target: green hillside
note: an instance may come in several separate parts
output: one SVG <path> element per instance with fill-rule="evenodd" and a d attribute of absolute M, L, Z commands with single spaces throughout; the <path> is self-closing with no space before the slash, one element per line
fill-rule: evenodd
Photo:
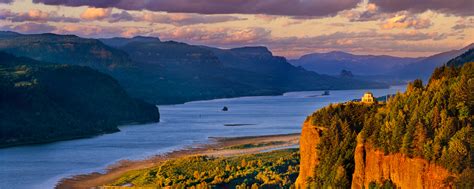
<path fill-rule="evenodd" d="M 213 157 L 203 156 L 185 157 L 167 161 L 157 166 L 148 169 L 129 171 L 113 183 L 111 185 L 115 186 L 130 185 L 137 187 L 164 188 L 168 187 L 173 188 L 213 189 L 228 188 L 246 189 L 251 187 L 253 189 L 261 188 L 265 189 L 280 188 L 291 188 L 298 175 L 299 153 L 294 149 L 289 149 L 263 153 L 237 156 L 233 157 Z"/>
<path fill-rule="evenodd" d="M 51 64 L 40 62 L 25 58 L 20 58 L 4 53 L 0 53 L 0 110 L 0 146 L 6 146 L 30 143 L 38 143 L 82 137 L 118 131 L 117 125 L 128 123 L 136 123 L 155 122 L 159 121 L 159 114 L 156 106 L 139 100 L 133 99 L 124 91 L 115 79 L 89 68 L 80 66 Z"/>
<path fill-rule="evenodd" d="M 119 73 L 117 72 L 112 73 L 132 94 L 138 97 L 161 104 L 172 103 L 181 103 L 186 101 L 208 99 L 258 95 L 276 95 L 291 91 L 335 89 L 376 88 L 388 87 L 379 83 L 339 78 L 319 74 L 295 67 L 288 63 L 285 58 L 274 56 L 266 47 L 247 47 L 232 49 L 221 49 L 170 41 L 163 42 L 156 38 L 135 37 L 130 39 L 124 38 L 100 39 L 105 43 L 113 46 L 129 54 L 131 58 L 135 63 L 137 69 Z"/>

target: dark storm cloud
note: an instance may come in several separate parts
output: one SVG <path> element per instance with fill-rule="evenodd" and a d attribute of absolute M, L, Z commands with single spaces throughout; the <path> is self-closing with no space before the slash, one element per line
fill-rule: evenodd
<path fill-rule="evenodd" d="M 157 0 L 153 1 L 147 0 L 67 0 L 33 0 L 34 3 L 41 3 L 49 5 L 82 6 L 87 6 L 103 8 L 108 8 L 112 7 L 127 10 L 143 10 L 188 13 L 213 14 L 229 14 L 233 13 L 246 14 L 262 14 L 275 15 L 298 16 L 323 16 L 334 15 L 338 12 L 356 7 L 360 0 L 273 0 L 213 0 Z"/>
<path fill-rule="evenodd" d="M 8 4 L 14 1 L 12 0 L 0 0 L 0 3 L 4 3 Z"/>
<path fill-rule="evenodd" d="M 402 11 L 406 10 L 414 13 L 418 13 L 430 10 L 437 12 L 445 13 L 449 14 L 465 16 L 470 16 L 474 15 L 474 0 L 371 0 L 368 2 L 373 3 L 379 7 L 381 11 L 386 12 L 395 12 Z"/>

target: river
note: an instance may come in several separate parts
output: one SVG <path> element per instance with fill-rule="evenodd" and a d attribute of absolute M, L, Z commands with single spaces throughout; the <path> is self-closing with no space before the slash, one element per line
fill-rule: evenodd
<path fill-rule="evenodd" d="M 161 122 L 152 124 L 128 126 L 120 127 L 121 132 L 103 135 L 91 138 L 64 141 L 47 144 L 23 146 L 0 149 L 0 188 L 10 189 L 53 188 L 60 179 L 69 176 L 97 171 L 102 172 L 106 166 L 123 159 L 140 159 L 192 145 L 208 142 L 208 137 L 230 137 L 296 133 L 300 132 L 301 126 L 307 115 L 320 108 L 332 103 L 342 102 L 361 97 L 366 90 L 340 90 L 331 92 L 330 96 L 318 96 L 323 91 L 301 92 L 295 92 L 287 93 L 281 96 L 269 96 L 247 97 L 190 102 L 185 104 L 160 106 Z M 376 96 L 381 96 L 405 90 L 405 86 L 394 86 L 388 89 L 376 89 L 370 90 Z M 227 124 L 250 124 L 242 126 L 223 126 Z M 224 106 L 228 107 L 228 112 L 221 111 Z"/>

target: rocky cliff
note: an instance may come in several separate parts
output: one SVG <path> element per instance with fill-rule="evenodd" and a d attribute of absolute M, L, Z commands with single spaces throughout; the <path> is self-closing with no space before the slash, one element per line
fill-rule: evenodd
<path fill-rule="evenodd" d="M 474 100 L 472 91 L 474 91 L 474 62 L 469 63 L 474 56 L 470 56 L 472 51 L 455 59 L 460 61 L 454 64 L 437 68 L 428 83 L 425 87 L 420 79 L 408 84 L 406 92 L 397 94 L 386 103 L 380 104 L 367 104 L 352 102 L 331 105 L 318 110 L 308 117 L 303 127 L 300 147 L 301 155 L 300 177 L 297 184 L 301 188 L 397 188 L 417 189 L 446 188 L 474 188 L 474 145 L 473 141 L 474 135 Z"/>
<path fill-rule="evenodd" d="M 401 153 L 386 155 L 382 151 L 374 149 L 370 145 L 359 142 L 355 150 L 355 168 L 352 180 L 352 189 L 360 189 L 367 188 L 371 182 L 380 185 L 386 181 L 389 181 L 399 188 L 416 189 L 421 188 L 425 189 L 446 188 L 452 188 L 451 184 L 445 181 L 450 177 L 455 176 L 445 169 L 439 166 L 420 158 L 411 158 Z"/>
<path fill-rule="evenodd" d="M 411 158 L 401 153 L 387 155 L 382 151 L 378 150 L 363 142 L 358 141 L 354 154 L 355 168 L 353 175 L 351 188 L 356 189 L 368 188 L 370 182 L 381 186 L 384 182 L 389 181 L 399 188 L 416 189 L 452 188 L 452 184 L 446 181 L 450 178 L 456 177 L 444 168 L 429 162 L 421 158 Z M 317 146 L 320 142 L 323 130 L 319 127 L 314 126 L 307 120 L 303 125 L 300 141 L 300 172 L 296 182 L 297 188 L 308 188 L 315 177 L 317 167 L 320 161 L 320 155 L 317 151 Z"/>
<path fill-rule="evenodd" d="M 321 130 L 309 123 L 307 120 L 303 125 L 300 141 L 300 170 L 299 175 L 296 181 L 296 186 L 299 188 L 306 188 L 307 182 L 309 180 L 313 177 L 318 163 L 319 162 L 316 147 L 318 144 Z"/>

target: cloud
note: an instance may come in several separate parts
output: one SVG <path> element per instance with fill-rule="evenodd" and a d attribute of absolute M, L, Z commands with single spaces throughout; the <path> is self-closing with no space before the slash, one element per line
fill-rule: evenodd
<path fill-rule="evenodd" d="M 279 16 L 269 15 L 262 14 L 259 14 L 255 15 L 255 18 L 258 19 L 263 20 L 267 22 L 270 22 L 275 20 L 279 18 Z"/>
<path fill-rule="evenodd" d="M 231 21 L 244 20 L 246 19 L 240 18 L 234 16 L 220 15 L 203 15 L 199 14 L 181 13 L 167 13 L 163 14 L 157 13 L 143 13 L 142 15 L 135 18 L 136 21 L 144 21 L 154 23 L 158 23 L 175 25 L 180 26 L 184 25 L 203 24 L 218 23 Z"/>
<path fill-rule="evenodd" d="M 35 22 L 66 22 L 75 23 L 81 21 L 77 18 L 75 18 L 63 16 L 58 15 L 56 12 L 47 12 L 36 9 L 32 9 L 27 12 L 21 12 L 19 13 L 13 12 L 7 9 L 0 9 L 0 19 L 3 20 L 8 20 L 12 22 L 28 22 L 26 21 Z"/>
<path fill-rule="evenodd" d="M 154 34 L 159 36 L 163 39 L 178 40 L 192 43 L 205 44 L 210 44 L 224 47 L 227 46 L 241 45 L 250 44 L 254 44 L 270 38 L 271 31 L 261 28 L 245 28 L 241 29 L 221 28 L 217 28 L 207 29 L 196 27 L 180 27 L 178 28 Z"/>
<path fill-rule="evenodd" d="M 262 45 L 267 46 L 278 54 L 290 57 L 296 57 L 307 53 L 324 51 L 341 50 L 351 52 L 373 52 L 381 54 L 389 54 L 395 52 L 402 52 L 398 55 L 406 54 L 411 55 L 418 55 L 419 53 L 432 54 L 446 50 L 454 49 L 452 46 L 432 46 L 428 45 L 452 36 L 448 34 L 435 32 L 420 32 L 415 30 L 411 31 L 394 33 L 380 33 L 374 30 L 362 32 L 337 32 L 324 35 L 305 37 L 276 37 L 271 35 L 271 31 L 263 28 L 232 29 L 228 28 L 206 29 L 195 27 L 180 27 L 175 29 L 165 31 L 155 32 L 151 35 L 159 37 L 166 40 L 174 40 L 187 42 L 193 44 L 206 45 L 229 48 L 244 46 L 255 46 Z"/>
<path fill-rule="evenodd" d="M 409 28 L 422 29 L 429 28 L 432 24 L 430 20 L 428 19 L 418 18 L 420 17 L 404 14 L 399 14 L 395 16 L 386 20 L 381 24 L 381 28 L 384 29 L 397 29 L 395 28 L 404 29 Z"/>
<path fill-rule="evenodd" d="M 132 37 L 138 35 L 148 35 L 148 33 L 152 32 L 152 29 L 147 28 L 143 27 L 132 27 L 110 26 L 99 26 L 89 25 L 69 24 L 71 25 L 58 26 L 55 31 L 55 33 L 64 34 L 73 34 L 84 37 L 114 37 L 118 36 L 127 37 Z"/>
<path fill-rule="evenodd" d="M 386 14 L 384 14 L 380 13 L 379 9 L 376 5 L 372 3 L 368 3 L 367 5 L 366 3 L 362 10 L 350 10 L 342 11 L 340 14 L 341 16 L 349 19 L 349 21 L 354 22 L 373 21 L 382 19 L 386 17 Z M 363 5 L 365 4 L 360 4 Z"/>
<path fill-rule="evenodd" d="M 450 14 L 464 16 L 470 16 L 474 15 L 474 0 L 415 0 L 417 1 L 411 0 L 369 0 L 369 2 L 374 4 L 379 7 L 382 12 L 389 12 L 391 13 L 401 11 L 408 11 L 412 13 L 420 13 L 425 11 L 430 10 L 437 12 Z"/>
<path fill-rule="evenodd" d="M 233 16 L 223 15 L 205 15 L 190 13 L 161 13 L 147 12 L 136 14 L 138 13 L 132 14 L 126 11 L 123 11 L 119 13 L 108 14 L 110 15 L 101 19 L 112 23 L 124 21 L 146 22 L 153 23 L 168 24 L 178 26 L 190 25 L 199 24 L 206 24 L 219 23 L 231 21 L 246 20 L 245 18 L 241 18 Z"/>
<path fill-rule="evenodd" d="M 429 19 L 424 18 L 420 18 L 418 14 L 411 13 L 407 11 L 401 11 L 390 13 L 382 12 L 379 6 L 373 3 L 369 3 L 365 4 L 361 4 L 359 10 L 355 9 L 341 12 L 340 15 L 346 18 L 351 22 L 381 21 L 380 27 L 383 29 L 403 29 L 410 28 L 421 29 L 425 29 L 431 27 L 432 23 Z"/>
<path fill-rule="evenodd" d="M 119 13 L 114 13 L 109 16 L 108 21 L 111 22 L 129 21 L 134 21 L 135 19 L 135 17 L 126 11 L 122 11 Z"/>
<path fill-rule="evenodd" d="M 230 1 L 216 0 L 159 0 L 155 1 L 145 0 L 103 0 L 99 1 L 95 0 L 33 0 L 34 3 L 41 3 L 49 5 L 84 6 L 103 8 L 117 8 L 127 10 L 142 10 L 159 11 L 179 13 L 221 14 L 230 14 L 234 13 L 243 14 L 259 14 L 276 15 L 299 16 L 326 16 L 335 15 L 337 12 L 354 8 L 361 0 L 280 0 L 263 1 L 261 0 L 234 0 Z"/>
<path fill-rule="evenodd" d="M 35 33 L 48 33 L 53 31 L 57 28 L 55 27 L 47 24 L 29 23 L 22 23 L 24 24 L 16 25 L 7 25 L 0 28 L 0 29 L 5 30 L 19 32 L 28 34 Z"/>
<path fill-rule="evenodd" d="M 109 17 L 112 11 L 112 9 L 96 8 L 88 8 L 81 13 L 80 17 L 85 20 L 101 20 L 105 18 Z"/>
<path fill-rule="evenodd" d="M 315 52 L 326 52 L 336 50 L 350 52 L 358 52 L 380 54 L 390 54 L 406 56 L 419 56 L 420 53 L 427 55 L 453 49 L 455 48 L 446 44 L 444 45 L 434 45 L 438 40 L 446 39 L 449 35 L 443 33 L 431 32 L 420 32 L 414 31 L 406 32 L 402 32 L 394 34 L 390 33 L 381 33 L 374 31 L 366 31 L 364 32 L 337 32 L 324 35 L 305 37 L 295 37 L 273 38 L 263 39 L 265 40 L 257 43 L 260 44 L 264 44 L 268 46 L 277 54 L 289 57 L 298 57 L 304 54 Z"/>
<path fill-rule="evenodd" d="M 8 4 L 9 4 L 13 2 L 13 0 L 0 0 L 0 5 L 1 3 Z"/>
<path fill-rule="evenodd" d="M 168 28 L 144 27 L 125 27 L 117 25 L 111 26 L 106 26 L 79 24 L 64 24 L 53 26 L 45 24 L 31 23 L 25 23 L 18 25 L 9 25 L 0 27 L 0 29 L 25 33 L 37 33 L 52 32 L 62 34 L 73 34 L 84 37 L 114 37 L 118 36 L 131 37 L 138 35 L 153 36 L 157 36 L 165 40 L 173 40 L 187 42 L 192 44 L 205 45 L 229 48 L 235 47 L 263 45 L 268 47 L 277 54 L 290 57 L 294 57 L 313 52 L 323 52 L 335 50 L 340 50 L 350 52 L 356 52 L 410 56 L 428 55 L 456 48 L 453 44 L 445 44 L 443 40 L 453 36 L 453 34 L 440 33 L 436 32 L 422 32 L 415 30 L 394 33 L 372 30 L 360 32 L 337 32 L 321 35 L 300 37 L 296 36 L 284 37 L 279 37 L 273 36 L 270 30 L 260 27 L 238 28 L 208 28 L 196 26 L 191 26 Z"/>
<path fill-rule="evenodd" d="M 474 28 L 474 18 L 468 18 L 470 19 L 464 18 L 459 19 L 461 20 L 456 21 L 456 24 L 451 28 L 454 30 L 458 31 L 462 31 L 466 29 Z"/>

